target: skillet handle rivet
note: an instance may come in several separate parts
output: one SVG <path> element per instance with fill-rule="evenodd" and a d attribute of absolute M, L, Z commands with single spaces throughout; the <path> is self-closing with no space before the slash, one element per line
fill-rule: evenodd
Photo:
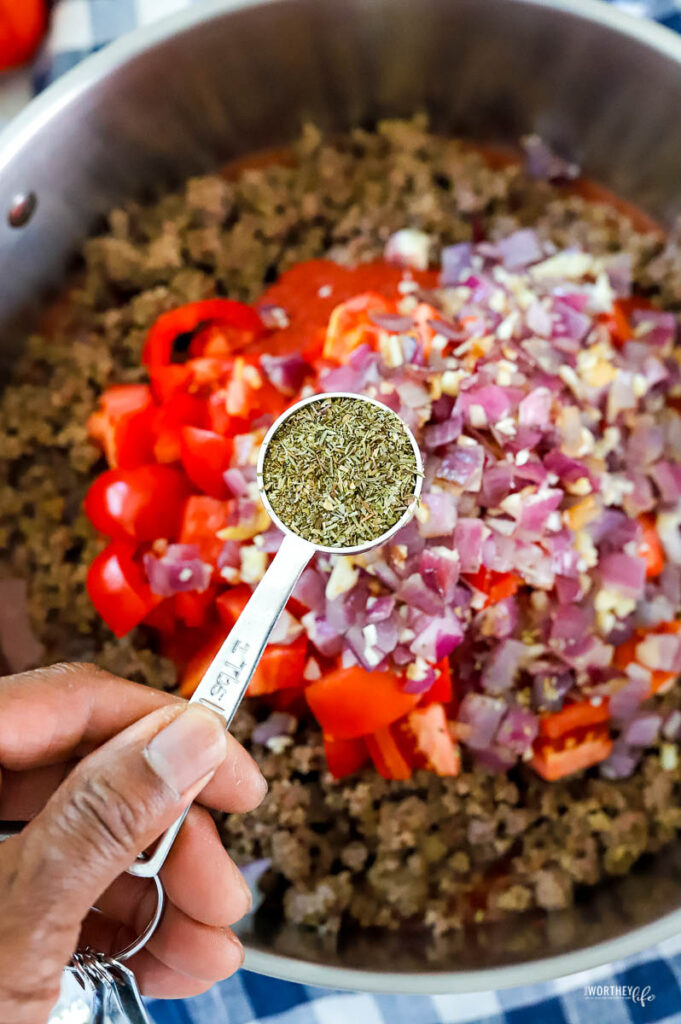
<path fill-rule="evenodd" d="M 7 219 L 10 226 L 14 228 L 20 228 L 26 225 L 32 217 L 35 211 L 38 202 L 36 194 L 32 191 L 17 193 L 12 200 L 8 212 Z"/>

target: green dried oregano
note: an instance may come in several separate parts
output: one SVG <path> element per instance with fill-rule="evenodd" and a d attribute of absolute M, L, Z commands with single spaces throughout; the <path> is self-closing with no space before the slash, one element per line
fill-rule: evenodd
<path fill-rule="evenodd" d="M 267 447 L 263 467 L 263 488 L 272 508 L 283 524 L 306 540 L 325 547 L 344 548 L 370 543 L 388 531 L 403 515 L 413 501 L 417 474 L 417 463 L 410 438 L 398 417 L 386 407 L 350 397 L 331 397 L 309 403 L 293 413 L 274 434 Z"/>

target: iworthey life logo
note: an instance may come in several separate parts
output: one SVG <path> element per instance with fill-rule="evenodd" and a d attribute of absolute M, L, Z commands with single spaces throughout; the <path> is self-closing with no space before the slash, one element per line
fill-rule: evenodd
<path fill-rule="evenodd" d="M 656 999 L 650 986 L 606 984 L 589 984 L 584 987 L 584 995 L 586 999 L 620 999 L 630 1001 L 642 1007 Z"/>

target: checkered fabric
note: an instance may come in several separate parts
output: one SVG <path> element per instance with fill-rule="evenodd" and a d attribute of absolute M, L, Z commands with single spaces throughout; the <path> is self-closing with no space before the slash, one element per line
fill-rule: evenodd
<path fill-rule="evenodd" d="M 327 1024 L 535 1024 L 661 1024 L 667 1022 L 681 1024 L 681 936 L 639 955 L 603 968 L 528 987 L 466 995 L 398 996 L 340 992 L 303 986 L 242 971 L 198 998 L 187 1000 L 148 1003 L 155 1024 Z M 202 0 L 55 0 L 50 35 L 33 69 L 33 91 L 39 91 L 84 57 L 124 33 Z M 631 14 L 651 18 L 681 33 L 681 0 L 611 0 L 617 6 Z"/>

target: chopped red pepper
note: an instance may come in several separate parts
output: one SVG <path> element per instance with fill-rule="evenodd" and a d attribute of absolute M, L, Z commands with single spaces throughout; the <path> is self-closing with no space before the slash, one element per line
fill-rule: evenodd
<path fill-rule="evenodd" d="M 194 628 L 204 627 L 214 619 L 217 590 L 215 586 L 210 586 L 204 591 L 190 591 L 177 593 L 174 600 L 177 618 L 187 626 Z"/>
<path fill-rule="evenodd" d="M 155 406 L 150 388 L 146 385 L 121 385 L 110 388 L 100 396 L 98 409 L 90 415 L 87 424 L 88 435 L 102 447 L 110 467 L 115 468 L 133 468 L 153 461 L 153 442 L 152 424 L 155 414 Z"/>
<path fill-rule="evenodd" d="M 414 707 L 422 695 L 406 693 L 403 688 L 404 681 L 401 676 L 389 671 L 371 672 L 355 666 L 350 668 L 339 668 L 309 685 L 305 690 L 308 703 L 324 732 L 337 738 L 351 738 L 373 733 L 401 717 Z"/>
<path fill-rule="evenodd" d="M 681 629 L 681 618 L 667 623 L 663 623 L 653 627 L 636 630 L 630 639 L 615 648 L 613 659 L 615 667 L 625 670 L 628 665 L 637 661 L 636 648 L 641 641 L 651 634 L 668 633 L 678 633 Z M 651 688 L 650 695 L 654 695 L 678 677 L 676 672 L 661 670 L 652 670 L 651 675 Z"/>
<path fill-rule="evenodd" d="M 638 551 L 639 556 L 646 561 L 646 578 L 655 578 L 661 573 L 664 567 L 664 554 L 657 530 L 654 515 L 645 514 L 638 517 L 638 521 L 642 532 L 642 539 Z"/>
<path fill-rule="evenodd" d="M 232 628 L 242 613 L 253 592 L 251 588 L 246 584 L 241 584 L 229 588 L 217 597 L 217 611 L 227 630 Z"/>
<path fill-rule="evenodd" d="M 435 703 L 440 704 L 450 704 L 453 698 L 453 693 L 451 675 L 451 666 L 448 658 L 444 658 L 435 666 L 436 670 L 436 679 L 424 696 L 422 703 L 425 706 Z"/>
<path fill-rule="evenodd" d="M 91 485 L 84 502 L 84 511 L 94 526 L 106 535 L 115 538 L 131 538 L 138 541 L 151 541 L 161 538 L 175 540 L 179 531 L 185 503 L 191 489 L 184 475 L 172 466 L 148 465 L 125 470 L 110 470 L 100 475 Z"/>
<path fill-rule="evenodd" d="M 154 441 L 154 455 L 156 460 L 161 463 L 180 461 L 181 454 L 182 428 L 186 426 L 206 427 L 208 420 L 208 408 L 206 402 L 194 396 L 178 392 L 156 410 L 153 421 Z"/>
<path fill-rule="evenodd" d="M 553 781 L 586 769 L 604 760 L 610 755 L 613 744 L 607 724 L 588 731 L 580 740 L 571 734 L 556 741 L 541 742 L 535 745 L 535 750 L 530 763 L 536 772 L 547 781 Z"/>
<path fill-rule="evenodd" d="M 485 607 L 493 605 L 515 594 L 523 582 L 521 577 L 513 572 L 498 572 L 483 566 L 475 573 L 462 574 L 462 579 L 474 589 L 484 594 L 486 598 Z"/>
<path fill-rule="evenodd" d="M 140 566 L 135 560 L 136 545 L 120 539 L 109 543 L 90 565 L 86 583 L 89 596 L 98 612 L 117 637 L 122 637 L 146 618 L 153 608 L 164 599 L 152 593 Z"/>
<path fill-rule="evenodd" d="M 182 465 L 189 479 L 203 492 L 217 499 L 226 499 L 230 493 L 223 479 L 224 471 L 229 467 L 233 452 L 233 442 L 229 439 L 207 430 L 198 427 L 186 426 L 180 430 L 180 448 Z"/>
<path fill-rule="evenodd" d="M 215 566 L 225 543 L 217 537 L 217 532 L 227 526 L 230 512 L 234 505 L 233 501 L 222 501 L 206 496 L 191 496 L 185 504 L 179 539 L 181 543 L 198 545 L 202 560 Z"/>
<path fill-rule="evenodd" d="M 367 344 L 374 348 L 377 346 L 381 331 L 380 327 L 372 321 L 370 313 L 395 313 L 395 305 L 376 292 L 365 292 L 350 299 L 334 308 L 329 320 L 322 354 L 324 358 L 340 363 L 345 363 L 353 350 L 363 344 Z"/>
<path fill-rule="evenodd" d="M 324 734 L 324 747 L 327 765 L 330 772 L 334 778 L 341 779 L 350 776 L 359 770 L 369 759 L 369 752 L 365 742 L 362 738 L 350 739 L 337 739 Z"/>
<path fill-rule="evenodd" d="M 405 719 L 392 728 L 398 728 L 410 746 L 410 763 L 415 767 L 429 770 L 441 776 L 456 776 L 460 770 L 460 755 L 458 746 L 454 741 L 448 727 L 447 716 L 443 705 L 434 703 L 426 707 L 419 707 L 410 712 Z"/>
<path fill-rule="evenodd" d="M 187 304 L 161 315 L 148 332 L 141 361 L 152 369 L 171 364 L 174 344 L 180 336 L 193 333 L 203 326 L 216 325 L 223 329 L 226 345 L 230 346 L 230 352 L 238 351 L 264 335 L 264 326 L 256 311 L 249 306 L 233 300 L 217 298 Z"/>
<path fill-rule="evenodd" d="M 560 711 L 539 716 L 539 736 L 549 739 L 556 739 L 568 733 L 606 723 L 610 717 L 609 705 L 607 699 L 602 699 L 600 703 L 595 704 L 588 700 L 566 704 Z"/>
<path fill-rule="evenodd" d="M 366 745 L 377 770 L 383 778 L 395 780 L 407 780 L 411 778 L 413 768 L 400 746 L 394 727 L 389 725 L 370 734 L 365 737 Z"/>
<path fill-rule="evenodd" d="M 290 644 L 270 644 L 265 649 L 247 690 L 248 696 L 261 696 L 292 687 L 301 688 L 304 682 L 302 675 L 307 657 L 307 637 L 301 636 Z"/>

